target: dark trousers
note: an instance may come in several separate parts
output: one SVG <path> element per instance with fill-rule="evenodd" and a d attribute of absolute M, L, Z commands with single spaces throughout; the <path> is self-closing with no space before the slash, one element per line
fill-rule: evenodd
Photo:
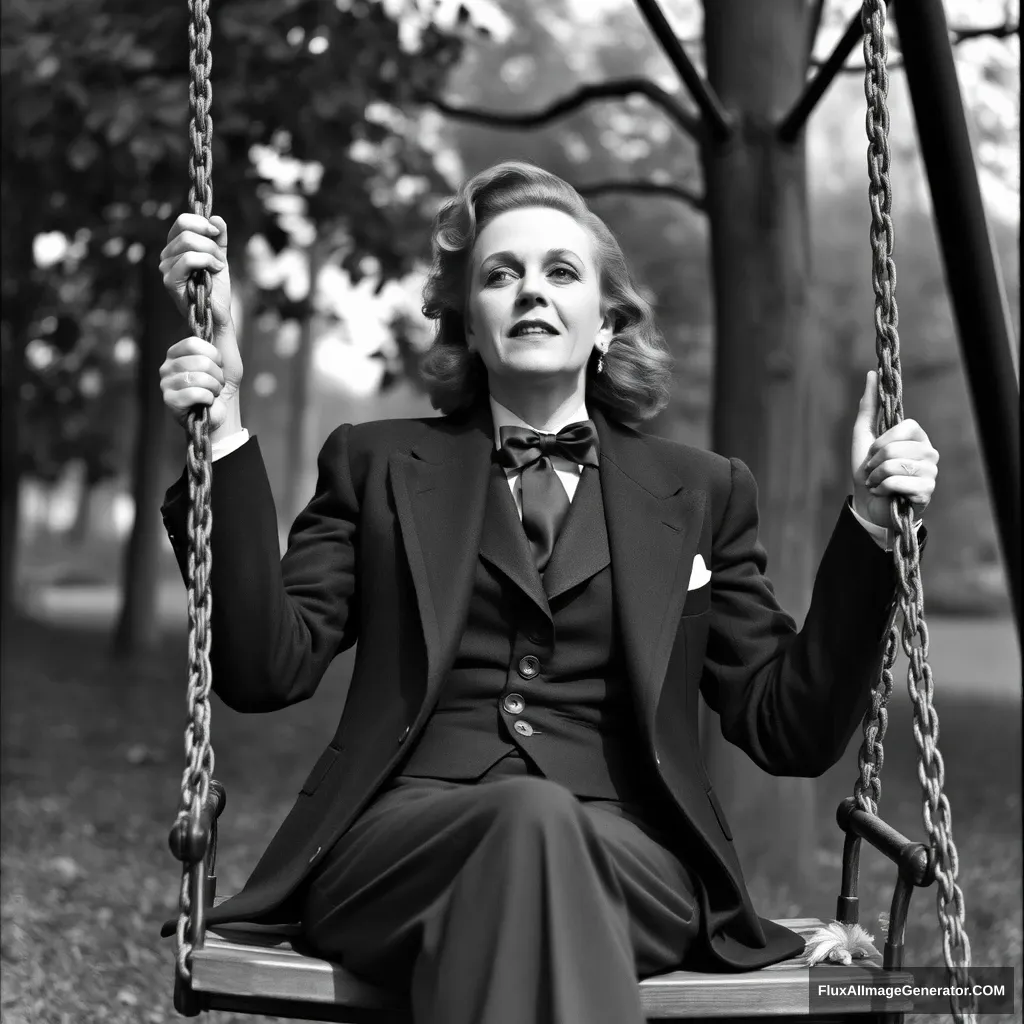
<path fill-rule="evenodd" d="M 679 966 L 697 934 L 697 902 L 691 875 L 632 808 L 611 800 L 578 800 L 566 787 L 533 774 L 526 760 L 509 756 L 475 783 L 398 776 L 371 804 L 329 854 L 309 887 L 303 918 L 305 936 L 317 951 L 374 982 L 408 988 L 415 1024 L 641 1024 L 637 978 Z"/>

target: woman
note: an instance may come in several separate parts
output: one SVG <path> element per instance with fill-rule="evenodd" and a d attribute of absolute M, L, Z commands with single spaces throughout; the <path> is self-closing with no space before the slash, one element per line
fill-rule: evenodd
<path fill-rule="evenodd" d="M 257 443 L 242 428 L 236 395 L 242 368 L 230 318 L 226 225 L 183 214 L 171 229 L 162 264 L 165 282 L 183 312 L 188 273 L 204 267 L 213 273 L 214 345 L 190 337 L 171 346 L 160 373 L 165 402 L 183 424 L 192 404 L 209 404 L 216 462 L 213 477 L 213 675 L 215 692 L 237 711 L 268 711 L 310 697 L 334 655 L 359 641 L 350 693 L 336 732 L 243 891 L 211 913 L 210 922 L 299 920 L 312 947 L 369 978 L 408 985 L 416 1024 L 623 1024 L 642 1021 L 636 978 L 703 957 L 720 967 L 753 968 L 791 957 L 803 947 L 797 935 L 755 915 L 746 891 L 725 817 L 707 779 L 697 741 L 697 689 L 720 715 L 723 734 L 773 774 L 817 776 L 840 757 L 866 708 L 896 597 L 895 574 L 884 549 L 891 494 L 907 494 L 922 512 L 935 486 L 937 455 L 920 426 L 908 420 L 874 439 L 875 381 L 869 373 L 854 432 L 852 504 L 845 504 L 820 566 L 808 618 L 801 631 L 775 601 L 757 535 L 756 485 L 742 462 L 640 433 L 630 427 L 663 409 L 669 392 L 669 363 L 649 306 L 632 285 L 623 255 L 609 231 L 567 183 L 529 164 L 496 165 L 469 180 L 437 216 L 424 311 L 439 323 L 423 372 L 441 417 L 340 426 L 319 453 L 316 493 L 296 521 L 280 561 L 274 505 Z M 168 492 L 164 519 L 184 572 L 184 480 Z"/>

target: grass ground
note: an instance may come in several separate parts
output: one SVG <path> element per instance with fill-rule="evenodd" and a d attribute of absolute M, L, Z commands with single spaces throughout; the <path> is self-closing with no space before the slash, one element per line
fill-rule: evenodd
<path fill-rule="evenodd" d="M 156 1024 L 177 1018 L 171 1005 L 172 949 L 157 935 L 160 922 L 176 909 L 178 870 L 165 845 L 181 771 L 185 665 L 183 636 L 172 634 L 159 655 L 116 667 L 106 659 L 104 634 L 26 624 L 9 636 L 2 695 L 2 993 L 2 1024 Z M 1019 1020 L 1022 943 L 1021 889 L 1020 704 L 962 693 L 936 697 L 942 725 L 941 738 L 974 963 L 1015 965 Z M 219 858 L 220 891 L 239 888 L 290 803 L 316 751 L 327 739 L 342 700 L 347 663 L 340 660 L 313 701 L 273 716 L 239 716 L 214 703 L 216 774 L 229 790 Z M 821 879 L 797 893 L 774 891 L 759 878 L 756 864 L 746 866 L 756 904 L 766 916 L 829 916 L 834 909 L 841 846 L 832 814 L 854 779 L 854 751 L 821 781 Z M 883 812 L 905 834 L 922 837 L 910 719 L 902 691 L 891 715 L 884 774 Z M 908 932 L 908 965 L 941 964 L 941 949 L 932 890 L 915 895 Z M 863 920 L 882 942 L 874 921 L 888 907 L 893 871 L 868 849 L 862 860 Z M 267 1020 L 211 1013 L 210 1024 Z"/>

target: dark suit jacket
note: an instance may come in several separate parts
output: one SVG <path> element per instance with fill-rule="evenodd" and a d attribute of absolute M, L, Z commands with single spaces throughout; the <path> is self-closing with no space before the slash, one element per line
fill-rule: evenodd
<path fill-rule="evenodd" d="M 301 882 L 375 794 L 427 720 L 457 650 L 479 551 L 493 438 L 489 407 L 484 403 L 465 415 L 342 425 L 330 435 L 319 454 L 316 494 L 292 526 L 287 551 L 281 560 L 274 503 L 256 438 L 217 462 L 213 476 L 212 665 L 214 690 L 229 707 L 244 712 L 268 712 L 310 697 L 334 656 L 359 641 L 347 704 L 332 740 L 314 765 L 293 807 L 241 892 L 209 913 L 208 922 L 295 920 Z M 778 604 L 765 572 L 766 553 L 758 541 L 757 485 L 741 461 L 633 431 L 595 413 L 600 442 L 600 473 L 618 616 L 643 744 L 680 813 L 672 826 L 700 878 L 703 926 L 708 946 L 721 965 L 747 970 L 783 959 L 803 949 L 797 935 L 757 916 L 749 899 L 723 811 L 711 788 L 698 745 L 698 689 L 720 717 L 723 734 L 765 770 L 776 775 L 817 776 L 838 760 L 859 724 L 880 666 L 888 623 L 895 609 L 896 579 L 890 560 L 844 507 L 817 573 L 810 610 L 802 630 Z M 162 514 L 184 575 L 186 496 L 182 478 L 169 490 Z M 698 552 L 712 573 L 711 585 L 687 592 L 692 564 Z"/>

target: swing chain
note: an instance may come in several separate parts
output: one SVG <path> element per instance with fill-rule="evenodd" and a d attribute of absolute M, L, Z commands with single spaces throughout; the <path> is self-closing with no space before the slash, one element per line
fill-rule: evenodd
<path fill-rule="evenodd" d="M 944 793 L 944 763 L 937 745 L 939 722 L 933 703 L 933 677 L 928 661 L 928 637 L 920 572 L 920 551 L 909 501 L 893 497 L 890 509 L 895 530 L 894 561 L 897 574 L 902 628 L 896 615 L 888 631 L 880 678 L 863 723 L 864 738 L 859 757 L 860 775 L 853 791 L 859 807 L 875 814 L 881 792 L 882 744 L 887 724 L 886 707 L 892 694 L 894 666 L 900 642 L 909 660 L 908 688 L 914 707 L 913 729 L 918 751 L 918 774 L 923 796 L 923 821 L 936 856 L 937 906 L 947 972 L 958 988 L 969 990 L 970 945 L 965 928 L 964 896 L 957 882 L 959 866 L 957 850 L 953 840 L 950 804 Z M 864 33 L 866 116 L 871 223 L 872 283 L 875 296 L 874 316 L 879 375 L 879 435 L 903 419 L 901 374 L 893 251 L 892 197 L 890 177 L 887 46 L 885 35 L 886 0 L 862 0 L 862 26 Z M 963 1009 L 957 994 L 950 996 L 954 1020 L 973 1022 L 977 1006 L 972 995 Z"/>
<path fill-rule="evenodd" d="M 211 565 L 211 453 L 208 407 L 198 406 L 189 411 L 186 459 L 189 495 L 188 526 L 188 720 L 185 731 L 186 766 L 181 781 L 181 798 L 176 823 L 180 827 L 199 822 L 215 766 L 210 736 L 211 638 L 210 624 L 212 605 L 210 585 Z M 212 123 L 209 112 L 212 102 L 209 0 L 189 0 L 190 81 L 189 86 L 190 124 L 189 205 L 193 212 L 209 219 L 212 209 Z M 213 329 L 210 306 L 211 280 L 209 270 L 194 272 L 187 283 L 189 329 L 191 334 L 211 342 Z M 184 983 L 190 983 L 192 953 L 190 871 L 192 864 L 183 863 L 176 937 L 176 961 L 178 974 Z"/>
<path fill-rule="evenodd" d="M 862 11 L 862 26 L 864 30 L 865 92 L 867 99 L 866 127 L 868 138 L 869 201 L 872 214 L 870 233 L 872 256 L 872 283 L 875 296 L 874 317 L 878 366 L 879 419 L 876 432 L 882 433 L 903 418 L 901 371 L 898 332 L 898 310 L 895 299 L 896 272 L 892 256 L 894 237 L 890 213 L 892 197 L 888 174 L 890 159 L 888 140 L 889 116 L 885 98 L 888 90 L 887 45 L 884 34 L 885 5 L 865 0 Z M 899 634 L 895 621 L 887 636 L 881 671 L 881 685 L 872 690 L 871 703 L 863 723 L 864 739 L 859 755 L 859 777 L 853 790 L 860 809 L 876 814 L 881 796 L 881 771 L 884 760 L 883 742 L 888 726 L 887 708 L 893 692 L 893 671 L 899 649 Z M 881 13 L 877 18 L 875 12 L 880 5 Z"/>

